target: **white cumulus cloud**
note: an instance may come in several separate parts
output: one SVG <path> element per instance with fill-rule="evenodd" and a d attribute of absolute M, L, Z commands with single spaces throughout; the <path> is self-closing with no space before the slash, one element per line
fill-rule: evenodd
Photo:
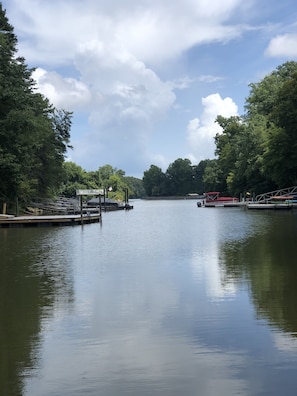
<path fill-rule="evenodd" d="M 94 41 L 80 46 L 75 58 L 75 65 L 81 79 L 65 78 L 55 72 L 49 72 L 39 67 L 33 74 L 40 92 L 46 96 L 56 107 L 71 110 L 85 111 L 88 115 L 88 125 L 73 142 L 75 150 L 71 153 L 71 157 L 75 162 L 84 163 L 85 167 L 93 169 L 96 158 L 100 158 L 100 164 L 109 163 L 133 173 L 133 167 L 145 169 L 151 159 L 147 149 L 147 142 L 154 126 L 157 121 L 162 118 L 175 102 L 175 95 L 171 84 L 161 80 L 155 72 L 122 48 L 115 47 L 111 48 L 105 44 Z"/>
<path fill-rule="evenodd" d="M 123 2 L 122 0 L 109 0 L 108 4 L 91 0 L 52 0 L 48 3 L 35 0 L 10 0 L 8 6 L 11 22 L 17 21 L 17 30 L 21 35 L 20 48 L 25 57 L 34 63 L 42 61 L 53 64 L 67 62 L 73 58 L 79 43 L 87 43 L 93 40 L 107 44 L 112 48 L 114 44 L 125 49 L 144 62 L 159 63 L 177 56 L 194 45 L 213 42 L 226 42 L 240 35 L 246 26 L 229 21 L 236 12 L 242 12 L 251 1 L 246 1 L 244 5 L 240 0 L 214 0 L 210 2 L 205 0 L 175 0 L 174 2 L 167 0 L 161 1 L 131 0 Z"/>
<path fill-rule="evenodd" d="M 285 35 L 280 35 L 273 38 L 270 42 L 267 49 L 266 50 L 266 55 L 273 57 L 289 57 L 293 58 L 297 57 L 297 34 L 283 34 Z"/>
<path fill-rule="evenodd" d="M 187 139 L 190 150 L 189 158 L 195 163 L 197 163 L 202 160 L 214 158 L 214 149 L 215 151 L 214 136 L 222 131 L 221 127 L 215 121 L 218 115 L 222 115 L 224 117 L 230 117 L 236 115 L 238 110 L 236 103 L 231 98 L 227 97 L 223 99 L 217 92 L 202 99 L 203 110 L 200 118 L 195 118 L 189 121 L 187 129 Z"/>
<path fill-rule="evenodd" d="M 36 81 L 38 91 L 48 98 L 50 102 L 58 108 L 66 109 L 72 111 L 78 108 L 80 109 L 87 108 L 91 102 L 92 94 L 87 85 L 73 78 L 64 78 L 56 72 L 48 72 L 41 68 L 37 68 L 32 74 L 33 79 Z"/>

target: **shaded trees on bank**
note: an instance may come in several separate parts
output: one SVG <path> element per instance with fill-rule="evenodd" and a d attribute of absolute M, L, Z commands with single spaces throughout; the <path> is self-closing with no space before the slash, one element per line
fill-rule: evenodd
<path fill-rule="evenodd" d="M 0 190 L 0 201 L 5 202 L 12 202 L 17 196 L 24 202 L 28 201 L 35 196 L 43 196 L 52 194 L 59 186 L 63 171 L 64 157 L 69 146 L 71 122 L 71 113 L 53 108 L 46 98 L 36 92 L 35 83 L 32 78 L 33 69 L 29 69 L 26 64 L 24 58 L 17 56 L 17 39 L 0 2 L 0 177 L 1 181 Z"/>
<path fill-rule="evenodd" d="M 144 173 L 143 180 L 143 186 L 147 196 L 161 196 L 166 195 L 165 192 L 165 174 L 161 171 L 163 170 L 155 165 L 151 165 L 149 169 L 150 170 L 145 171 Z"/>
<path fill-rule="evenodd" d="M 251 92 L 246 101 L 247 119 L 254 120 L 256 116 L 260 116 L 264 119 L 262 133 L 264 137 L 262 145 L 263 150 L 262 163 L 262 170 L 268 180 L 276 186 L 281 188 L 297 184 L 297 132 L 296 128 L 297 114 L 296 99 L 297 101 L 297 62 L 290 61 L 283 64 L 256 84 L 250 84 Z"/>
<path fill-rule="evenodd" d="M 160 168 L 155 165 L 151 165 L 149 169 L 144 172 L 143 181 L 143 186 L 147 196 L 183 196 L 190 193 L 197 192 L 200 187 L 203 191 L 202 170 L 207 165 L 202 163 L 199 168 L 192 165 L 190 160 L 179 158 L 169 165 L 165 173 Z"/>
<path fill-rule="evenodd" d="M 190 159 L 183 159 L 179 158 L 170 164 L 166 172 L 166 191 L 168 195 L 178 196 L 182 196 L 192 192 L 194 187 L 194 174 L 192 165 Z"/>
<path fill-rule="evenodd" d="M 265 171 L 269 173 L 274 182 L 281 187 L 283 187 L 297 184 L 297 68 L 295 63 L 295 70 L 290 62 L 290 67 L 291 74 L 288 75 L 278 92 L 276 102 L 271 111 L 270 118 L 275 127 L 271 129 L 268 139 L 267 149 L 265 153 L 264 162 Z"/>
<path fill-rule="evenodd" d="M 130 199 L 131 198 L 140 198 L 144 196 L 144 191 L 142 181 L 143 180 L 132 177 L 125 176 L 125 171 L 115 168 L 108 164 L 99 167 L 98 170 L 88 172 L 78 165 L 72 162 L 65 162 L 63 167 L 64 169 L 64 174 L 61 186 L 60 187 L 59 194 L 66 197 L 76 197 L 76 190 L 81 189 L 103 189 L 108 191 L 108 196 L 115 199 L 124 200 L 124 191 L 128 189 Z"/>
<path fill-rule="evenodd" d="M 218 173 L 217 177 L 220 191 L 225 191 L 232 195 L 238 195 L 246 191 L 253 191 L 255 194 L 273 189 L 277 186 L 266 173 L 263 166 L 263 158 L 265 150 L 265 144 L 267 139 L 266 132 L 266 118 L 258 114 L 249 119 L 247 118 L 234 117 L 226 118 L 220 116 L 216 119 L 222 129 L 222 133 L 216 135 L 215 139 L 217 160 Z"/>

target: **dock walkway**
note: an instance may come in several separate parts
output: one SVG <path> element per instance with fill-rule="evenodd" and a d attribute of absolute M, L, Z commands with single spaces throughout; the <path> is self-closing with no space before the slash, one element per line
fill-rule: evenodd
<path fill-rule="evenodd" d="M 92 213 L 85 215 L 58 215 L 36 216 L 8 216 L 0 215 L 0 228 L 6 228 L 29 227 L 37 227 L 60 226 L 71 226 L 75 225 L 88 224 L 98 222 L 101 220 L 101 214 L 97 213 L 93 214 Z"/>

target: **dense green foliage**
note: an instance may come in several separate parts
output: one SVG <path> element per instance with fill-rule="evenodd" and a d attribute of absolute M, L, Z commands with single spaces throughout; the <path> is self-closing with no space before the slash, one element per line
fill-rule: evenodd
<path fill-rule="evenodd" d="M 53 108 L 45 97 L 36 92 L 34 82 L 31 76 L 33 70 L 27 67 L 23 58 L 17 56 L 17 39 L 0 2 L 0 181 L 0 201 L 10 203 L 18 197 L 24 202 L 28 201 L 35 196 L 46 196 L 54 193 L 59 186 L 63 171 L 64 158 L 70 139 L 71 113 Z"/>
<path fill-rule="evenodd" d="M 143 185 L 147 196 L 182 196 L 193 191 L 196 191 L 197 187 L 196 179 L 195 177 L 196 167 L 193 167 L 189 159 L 183 159 L 179 158 L 169 165 L 169 166 L 165 174 L 160 168 L 154 165 L 151 165 L 149 170 L 144 172 L 143 181 Z M 197 172 L 199 173 L 199 168 Z"/>
<path fill-rule="evenodd" d="M 217 190 L 234 196 L 248 191 L 256 194 L 279 188 L 297 185 L 297 63 L 292 61 L 284 63 L 258 83 L 250 85 L 250 94 L 246 101 L 246 113 L 242 116 L 226 118 L 218 115 L 216 122 L 221 126 L 223 132 L 215 136 L 215 159 L 202 161 L 196 166 L 192 166 L 188 160 L 177 159 L 164 174 L 153 165 L 144 174 L 143 181 L 147 195 L 183 195 L 195 191 L 201 193 L 208 190 Z"/>
<path fill-rule="evenodd" d="M 185 196 L 188 194 L 197 193 L 201 194 L 206 191 L 214 190 L 218 188 L 219 182 L 217 178 L 217 160 L 203 160 L 197 165 L 193 165 L 189 159 L 183 159 L 179 158 L 169 165 L 165 173 L 160 168 L 155 165 L 151 165 L 149 169 L 144 172 L 143 181 L 143 185 L 145 192 L 148 197 L 177 196 Z"/>
<path fill-rule="evenodd" d="M 296 128 L 297 114 L 297 62 L 286 62 L 258 83 L 250 85 L 251 90 L 249 96 L 246 100 L 246 115 L 236 120 L 232 118 L 225 120 L 219 116 L 217 120 L 223 129 L 223 133 L 216 136 L 216 151 L 219 168 L 221 173 L 220 180 L 226 182 L 226 189 L 232 194 L 247 190 L 251 190 L 256 193 L 278 188 L 287 187 L 297 184 L 297 132 Z"/>
<path fill-rule="evenodd" d="M 103 189 L 107 191 L 109 197 L 119 200 L 124 200 L 125 190 L 128 189 L 130 199 L 131 198 L 139 198 L 143 197 L 145 193 L 141 179 L 125 176 L 125 172 L 112 167 L 111 165 L 107 164 L 103 166 L 99 167 L 97 171 L 93 171 L 87 172 L 81 167 L 72 162 L 64 162 L 64 177 L 60 189 L 59 194 L 68 197 L 76 197 L 76 189 Z"/>

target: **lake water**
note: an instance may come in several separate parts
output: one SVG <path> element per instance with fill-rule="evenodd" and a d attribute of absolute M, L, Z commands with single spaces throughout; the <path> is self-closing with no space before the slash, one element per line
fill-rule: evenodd
<path fill-rule="evenodd" d="M 134 201 L 134 210 L 103 213 L 103 223 L 62 228 L 0 229 L 0 395 L 53 396 L 124 396 L 202 396 L 261 395 L 278 396 L 297 395 L 297 212 L 267 212 L 250 211 L 240 208 L 198 208 L 193 200 L 175 201 Z"/>

